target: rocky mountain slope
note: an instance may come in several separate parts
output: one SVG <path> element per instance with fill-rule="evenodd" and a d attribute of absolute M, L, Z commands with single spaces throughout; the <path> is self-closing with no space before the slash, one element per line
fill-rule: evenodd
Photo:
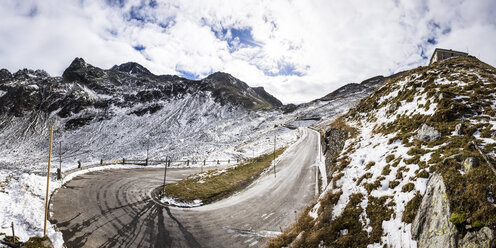
<path fill-rule="evenodd" d="M 43 71 L 23 69 L 13 74 L 4 69 L 0 70 L 0 168 L 27 170 L 46 168 L 49 126 L 54 124 L 54 154 L 58 154 L 61 147 L 63 168 L 74 167 L 79 160 L 84 164 L 93 163 L 102 159 L 138 158 L 145 159 L 148 146 L 151 159 L 164 159 L 168 156 L 174 159 L 204 159 L 209 157 L 213 159 L 234 159 L 254 156 L 269 150 L 271 137 L 278 135 L 282 146 L 294 138 L 296 132 L 289 128 L 312 125 L 318 127 L 330 122 L 357 103 L 359 99 L 367 95 L 386 78 L 382 77 L 345 87 L 322 99 L 298 106 L 285 106 L 261 87 L 252 87 L 226 73 L 218 72 L 197 81 L 170 75 L 155 75 L 139 64 L 130 62 L 105 70 L 91 65 L 77 57 L 64 72 L 62 77 L 52 77 Z"/>
<path fill-rule="evenodd" d="M 305 104 L 281 106 L 280 102 L 262 88 L 251 87 L 226 73 L 215 73 L 202 80 L 195 81 L 169 75 L 154 75 L 141 65 L 130 62 L 104 70 L 93 66 L 80 59 L 75 59 L 61 77 L 52 77 L 42 70 L 21 70 L 13 74 L 4 69 L 0 70 L 0 199 L 0 233 L 9 233 L 11 221 L 16 225 L 16 232 L 24 241 L 40 232 L 40 221 L 43 216 L 45 178 L 39 175 L 46 172 L 48 147 L 49 126 L 54 124 L 54 150 L 52 156 L 52 173 L 59 164 L 59 150 L 62 154 L 62 172 L 75 167 L 80 160 L 83 166 L 93 163 L 99 163 L 100 159 L 144 159 L 148 153 L 151 159 L 207 160 L 249 158 L 273 151 L 273 138 L 277 136 L 277 146 L 282 147 L 297 139 L 298 132 L 295 128 L 304 126 L 323 127 L 357 104 L 359 100 L 372 92 L 374 88 L 382 83 L 382 79 L 363 88 L 363 83 L 344 87 L 328 97 Z M 62 246 L 62 235 L 49 227 L 48 234 L 58 248 Z M 51 185 L 52 190 L 62 185 L 52 174 Z M 192 162 L 189 166 L 200 166 Z"/>
<path fill-rule="evenodd" d="M 496 247 L 496 206 L 495 198 L 496 170 L 493 171 L 496 141 L 496 69 L 472 57 L 460 57 L 407 71 L 400 76 L 387 81 L 342 117 L 323 130 L 323 146 L 326 153 L 326 166 L 329 183 L 317 202 L 309 207 L 300 217 L 297 223 L 278 237 L 268 242 L 270 247 L 288 246 L 301 247 Z"/>
<path fill-rule="evenodd" d="M 307 103 L 301 104 L 294 107 L 302 112 L 297 117 L 298 120 L 314 120 L 317 121 L 311 125 L 317 129 L 321 129 L 331 124 L 336 118 L 338 113 L 340 113 L 335 111 L 341 108 L 339 106 L 343 101 L 349 103 L 348 107 L 352 107 L 361 99 L 371 94 L 375 89 L 383 84 L 386 80 L 397 77 L 404 72 L 400 72 L 387 77 L 381 76 L 376 76 L 365 80 L 360 83 L 349 83 L 326 95 L 325 96 Z"/>
<path fill-rule="evenodd" d="M 256 127 L 265 125 L 259 118 L 266 113 L 274 110 L 281 106 L 281 102 L 261 88 L 254 88 L 226 73 L 217 72 L 202 80 L 197 81 L 189 80 L 176 76 L 164 75 L 158 76 L 151 73 L 145 68 L 135 63 L 128 63 L 105 70 L 89 65 L 82 59 L 76 58 L 60 77 L 51 77 L 43 71 L 21 70 L 13 74 L 4 69 L 0 71 L 0 141 L 0 163 L 5 167 L 29 167 L 33 163 L 45 160 L 46 155 L 48 125 L 55 125 L 55 144 L 62 143 L 65 160 L 75 164 L 76 160 L 86 161 L 134 156 L 143 156 L 148 142 L 152 151 L 167 150 L 160 155 L 174 155 L 180 158 L 183 154 L 194 155 L 195 147 L 207 143 L 201 151 L 215 150 L 219 147 L 230 144 L 233 139 L 220 136 L 228 124 L 235 125 L 224 135 L 242 135 Z M 185 145 L 184 138 L 195 140 Z M 178 149 L 182 151 L 172 153 Z"/>

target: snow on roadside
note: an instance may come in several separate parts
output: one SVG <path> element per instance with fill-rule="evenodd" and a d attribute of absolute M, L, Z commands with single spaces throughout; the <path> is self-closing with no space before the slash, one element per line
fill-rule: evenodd
<path fill-rule="evenodd" d="M 179 207 L 183 207 L 188 208 L 201 206 L 203 204 L 201 200 L 198 199 L 193 201 L 194 202 L 177 201 L 176 199 L 164 196 L 159 200 L 163 203 Z"/>
<path fill-rule="evenodd" d="M 1 187 L 0 194 L 0 233 L 5 233 L 10 236 L 11 234 L 11 223 L 14 222 L 15 230 L 15 235 L 19 237 L 22 242 L 27 241 L 30 237 L 43 235 L 43 222 L 45 211 L 46 176 L 42 176 L 29 173 L 22 173 L 16 174 L 9 170 L 0 170 L 0 184 L 5 185 L 5 188 Z M 50 179 L 49 195 L 51 196 L 54 191 L 75 177 L 89 172 L 113 169 L 148 168 L 157 166 L 121 165 L 108 165 L 83 169 L 72 173 L 66 176 L 62 181 Z M 64 243 L 61 232 L 56 231 L 49 221 L 47 224 L 47 235 L 53 243 L 55 248 L 62 248 Z"/>
<path fill-rule="evenodd" d="M 152 165 L 148 166 L 136 165 L 128 165 L 116 164 L 114 165 L 110 165 L 100 166 L 82 169 L 78 171 L 76 171 L 64 177 L 62 181 L 62 184 L 64 184 L 71 180 L 75 177 L 84 174 L 91 172 L 98 171 L 113 169 L 128 169 L 149 168 L 156 168 L 163 167 L 163 165 Z"/>
<path fill-rule="evenodd" d="M 1 170 L 1 175 L 8 175 L 11 179 L 6 186 L 4 193 L 0 192 L 0 232 L 11 236 L 11 222 L 13 222 L 15 227 L 15 235 L 19 237 L 21 241 L 27 241 L 29 237 L 38 236 L 43 236 L 43 227 L 45 210 L 46 177 L 33 174 L 24 173 L 17 175 L 13 175 L 10 171 Z M 53 243 L 55 248 L 63 247 L 63 242 L 62 233 L 55 231 L 54 227 L 48 222 L 47 225 L 47 235 Z M 50 185 L 49 194 L 53 193 L 53 191 L 61 185 L 60 181 L 56 181 L 50 180 Z M 3 176 L 0 180 L 5 180 Z"/>

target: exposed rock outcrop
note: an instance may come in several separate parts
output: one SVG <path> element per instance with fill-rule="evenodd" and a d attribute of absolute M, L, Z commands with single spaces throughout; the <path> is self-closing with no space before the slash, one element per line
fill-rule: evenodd
<path fill-rule="evenodd" d="M 458 247 L 461 248 L 491 248 L 496 246 L 496 237 L 494 231 L 487 227 L 484 227 L 478 231 L 470 232 L 469 232 L 464 236 L 462 240 L 459 241 Z"/>
<path fill-rule="evenodd" d="M 478 163 L 479 161 L 477 157 L 469 157 L 464 160 L 463 165 L 465 172 L 467 172 L 474 168 L 478 166 Z"/>
<path fill-rule="evenodd" d="M 441 133 L 434 128 L 425 124 L 423 124 L 414 137 L 414 138 L 419 140 L 422 141 L 427 142 L 439 139 L 441 137 Z"/>
<path fill-rule="evenodd" d="M 399 107 L 400 106 L 400 102 L 393 102 L 395 103 L 391 104 L 387 111 L 387 115 L 388 113 L 389 115 L 395 113 Z"/>
<path fill-rule="evenodd" d="M 456 125 L 455 128 L 454 135 L 460 136 L 464 134 L 464 127 L 462 123 L 460 123 Z"/>
<path fill-rule="evenodd" d="M 451 212 L 446 192 L 446 188 L 441 175 L 434 174 L 429 180 L 426 190 L 416 216 L 412 224 L 412 237 L 416 239 L 420 248 L 424 247 L 435 248 L 433 247 L 446 248 L 457 248 L 456 237 L 457 231 L 455 225 L 449 221 Z"/>
<path fill-rule="evenodd" d="M 347 132 L 343 130 L 334 128 L 329 128 L 325 133 L 325 138 L 321 139 L 323 143 L 323 150 L 325 157 L 326 170 L 328 175 L 328 180 L 332 173 L 333 165 L 332 161 L 332 157 L 341 152 L 344 146 L 347 136 Z"/>

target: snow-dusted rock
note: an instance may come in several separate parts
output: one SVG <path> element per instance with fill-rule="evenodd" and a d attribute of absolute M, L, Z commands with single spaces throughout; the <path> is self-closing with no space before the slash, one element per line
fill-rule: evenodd
<path fill-rule="evenodd" d="M 426 142 L 439 139 L 441 137 L 441 133 L 434 128 L 425 124 L 423 124 L 421 128 L 417 131 L 417 134 L 413 137 L 416 139 Z"/>
<path fill-rule="evenodd" d="M 478 163 L 479 161 L 477 157 L 469 157 L 464 160 L 463 164 L 465 171 L 466 172 L 467 172 L 474 168 L 478 166 Z"/>
<path fill-rule="evenodd" d="M 418 247 L 441 248 L 455 248 L 457 231 L 453 223 L 450 222 L 450 208 L 446 192 L 446 188 L 441 175 L 435 174 L 429 179 L 427 187 L 420 206 L 412 225 L 412 237 L 418 241 Z"/>
<path fill-rule="evenodd" d="M 464 127 L 462 123 L 460 123 L 456 125 L 455 128 L 454 135 L 459 136 L 463 135 L 464 131 Z"/>
<path fill-rule="evenodd" d="M 390 114 L 395 113 L 400 106 L 400 102 L 395 102 L 391 104 L 387 111 L 387 114 Z"/>

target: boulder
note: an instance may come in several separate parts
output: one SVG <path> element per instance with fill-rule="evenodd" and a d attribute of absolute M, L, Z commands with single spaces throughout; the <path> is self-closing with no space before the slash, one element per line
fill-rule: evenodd
<path fill-rule="evenodd" d="M 445 164 L 450 160 L 456 160 L 457 162 L 461 162 L 461 158 L 462 154 L 454 154 L 448 157 L 443 160 L 443 164 Z"/>
<path fill-rule="evenodd" d="M 387 111 L 387 114 L 391 114 L 395 113 L 400 106 L 400 102 L 395 102 L 393 103 L 389 106 L 389 107 Z"/>
<path fill-rule="evenodd" d="M 454 135 L 459 136 L 463 135 L 464 133 L 464 125 L 461 123 L 460 123 L 456 125 L 455 128 Z"/>
<path fill-rule="evenodd" d="M 465 172 L 467 172 L 474 168 L 478 166 L 478 163 L 479 161 L 477 157 L 468 157 L 464 160 L 463 164 Z"/>
<path fill-rule="evenodd" d="M 425 247 L 434 248 L 456 248 L 457 246 L 456 240 L 457 232 L 455 225 L 450 222 L 450 208 L 446 192 L 446 188 L 441 175 L 433 174 L 429 180 L 427 186 L 425 193 L 412 225 L 411 233 L 413 238 L 417 241 L 419 248 Z"/>
<path fill-rule="evenodd" d="M 462 240 L 459 240 L 458 247 L 463 248 L 491 248 L 495 246 L 496 244 L 496 237 L 494 231 L 487 227 L 484 227 L 478 231 L 471 232 L 467 232 L 467 233 L 463 238 Z"/>
<path fill-rule="evenodd" d="M 425 124 L 423 124 L 419 130 L 418 129 L 416 136 L 415 134 L 414 138 L 421 141 L 427 142 L 440 139 L 441 135 L 441 133 L 434 128 Z"/>

